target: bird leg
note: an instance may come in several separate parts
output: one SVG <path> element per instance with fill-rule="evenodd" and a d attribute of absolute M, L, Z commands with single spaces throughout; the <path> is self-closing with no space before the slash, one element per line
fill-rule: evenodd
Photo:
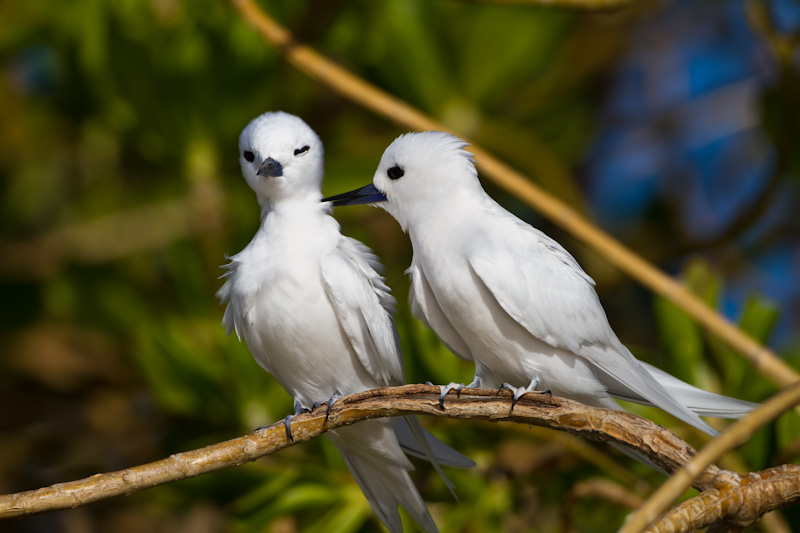
<path fill-rule="evenodd" d="M 287 414 L 284 420 L 287 438 L 291 443 L 294 440 L 291 432 L 291 428 L 290 424 L 293 417 L 306 412 L 309 412 L 310 410 L 302 406 L 296 398 L 294 401 L 294 407 L 295 411 L 294 414 Z"/>
<path fill-rule="evenodd" d="M 440 386 L 439 406 L 440 410 L 444 410 L 444 402 L 445 398 L 449 391 L 454 389 L 457 391 L 457 395 L 460 395 L 460 391 L 464 388 L 465 384 L 461 383 L 450 382 L 449 384 L 444 386 Z"/>
<path fill-rule="evenodd" d="M 535 390 L 539 383 L 539 379 L 534 376 L 527 387 L 522 387 L 516 388 L 505 381 L 498 389 L 498 394 L 501 390 L 506 389 L 512 391 L 513 395 L 511 408 L 512 412 L 519 399 L 525 394 L 529 393 L 546 394 L 552 396 L 551 390 L 547 389 L 543 391 L 537 391 Z"/>
<path fill-rule="evenodd" d="M 465 386 L 462 386 L 462 388 L 482 388 L 483 386 L 481 378 L 477 375 L 475 375 L 473 381 L 469 384 Z M 462 389 L 458 389 L 459 394 L 461 390 Z"/>
<path fill-rule="evenodd" d="M 456 390 L 457 397 L 460 397 L 461 391 L 465 388 L 481 388 L 482 384 L 481 379 L 476 375 L 471 383 L 467 385 L 462 383 L 450 382 L 448 385 L 440 386 L 439 404 L 440 410 L 444 410 L 444 401 L 447 394 L 452 390 Z M 426 384 L 433 385 L 429 380 Z"/>
<path fill-rule="evenodd" d="M 329 418 L 331 410 L 336 400 L 341 399 L 342 395 L 337 389 L 331 396 L 328 401 L 328 404 L 326 410 L 326 414 L 323 426 L 326 424 Z"/>

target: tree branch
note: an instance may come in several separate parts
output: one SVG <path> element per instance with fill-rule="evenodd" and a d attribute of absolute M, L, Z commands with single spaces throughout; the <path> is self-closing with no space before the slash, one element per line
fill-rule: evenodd
<path fill-rule="evenodd" d="M 345 397 L 336 402 L 326 424 L 324 407 L 295 417 L 291 424 L 294 441 L 288 442 L 283 421 L 241 437 L 195 450 L 177 454 L 161 460 L 115 472 L 94 475 L 87 478 L 30 491 L 0 496 L 0 518 L 7 518 L 75 507 L 117 496 L 129 494 L 158 485 L 240 465 L 291 446 L 317 437 L 326 431 L 368 419 L 413 414 L 426 414 L 451 418 L 517 422 L 556 429 L 598 441 L 617 442 L 635 449 L 667 471 L 674 471 L 690 459 L 695 452 L 690 446 L 668 430 L 634 414 L 588 407 L 571 400 L 534 394 L 523 396 L 511 412 L 510 407 L 511 393 L 466 388 L 459 396 L 450 393 L 441 411 L 438 403 L 439 387 L 425 385 L 407 385 L 400 387 L 377 389 Z M 694 483 L 700 489 L 710 486 L 720 470 L 711 465 Z"/>
<path fill-rule="evenodd" d="M 571 400 L 534 394 L 523 396 L 511 412 L 511 393 L 477 389 L 465 389 L 460 396 L 449 394 L 443 410 L 439 408 L 439 387 L 427 385 L 407 385 L 400 387 L 377 389 L 347 396 L 336 402 L 326 423 L 325 406 L 294 418 L 291 425 L 294 441 L 288 441 L 284 424 L 280 422 L 241 437 L 195 450 L 177 454 L 156 462 L 25 492 L 0 496 L 0 519 L 78 507 L 93 502 L 131 493 L 162 484 L 244 464 L 296 444 L 313 439 L 327 431 L 369 419 L 415 414 L 424 414 L 451 418 L 514 422 L 556 429 L 594 440 L 618 443 L 635 450 L 666 471 L 674 472 L 696 454 L 690 446 L 668 430 L 632 413 L 589 407 Z M 658 524 L 663 532 L 687 519 L 699 524 L 719 523 L 735 528 L 754 522 L 765 512 L 797 503 L 800 499 L 800 465 L 788 465 L 744 476 L 709 465 L 691 483 L 703 493 L 677 508 Z"/>
<path fill-rule="evenodd" d="M 714 525 L 716 531 L 738 531 L 756 522 L 767 512 L 793 505 L 800 502 L 800 465 L 781 466 L 743 476 L 738 476 L 683 502 L 669 511 L 645 530 L 649 532 L 675 533 L 681 531 L 694 531 Z"/>
<path fill-rule="evenodd" d="M 513 194 L 596 251 L 602 257 L 658 294 L 668 299 L 691 316 L 710 332 L 750 361 L 758 372 L 781 387 L 800 381 L 800 374 L 780 359 L 769 349 L 760 344 L 714 310 L 680 283 L 667 275 L 590 222 L 572 208 L 537 186 L 528 178 L 507 165 L 473 142 L 469 149 L 475 156 L 482 174 Z M 246 21 L 258 31 L 264 39 L 276 47 L 295 68 L 354 102 L 408 129 L 419 131 L 431 130 L 452 131 L 447 127 L 401 100 L 378 88 L 307 46 L 297 43 L 289 31 L 264 12 L 253 0 L 231 0 Z"/>
<path fill-rule="evenodd" d="M 654 493 L 625 524 L 619 533 L 638 533 L 645 530 L 670 503 L 679 496 L 691 485 L 697 485 L 692 481 L 696 475 L 705 476 L 706 466 L 717 460 L 731 449 L 743 443 L 758 429 L 800 402 L 800 382 L 779 392 L 769 400 L 724 430 L 722 434 L 707 445 Z M 743 482 L 738 475 L 730 472 L 731 476 L 736 478 L 728 481 L 716 488 L 722 491 L 720 497 L 724 497 L 729 493 L 728 482 L 740 488 Z M 773 489 L 778 490 L 782 488 L 791 492 L 792 484 L 775 483 Z M 701 495 L 699 503 L 715 495 Z M 794 469 L 794 476 L 799 473 L 800 469 Z M 795 489 L 800 482 L 795 479 Z"/>
<path fill-rule="evenodd" d="M 635 0 L 460 0 L 467 3 L 488 3 L 506 5 L 520 5 L 535 6 L 558 7 L 577 9 L 591 11 L 602 11 L 622 8 L 634 3 Z"/>

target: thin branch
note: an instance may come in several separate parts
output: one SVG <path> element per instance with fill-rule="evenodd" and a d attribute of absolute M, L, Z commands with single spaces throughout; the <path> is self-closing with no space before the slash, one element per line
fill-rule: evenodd
<path fill-rule="evenodd" d="M 591 11 L 599 11 L 617 9 L 625 7 L 635 2 L 635 0 L 459 0 L 468 3 L 487 3 L 505 5 L 519 5 L 556 7 L 567 8 Z"/>
<path fill-rule="evenodd" d="M 763 0 L 748 0 L 745 4 L 745 11 L 749 25 L 763 40 L 771 52 L 782 65 L 793 65 L 797 48 L 800 44 L 800 30 L 788 35 L 783 35 L 775 29 L 774 16 L 771 12 L 769 3 Z"/>
<path fill-rule="evenodd" d="M 105 262 L 139 252 L 162 248 L 175 241 L 192 236 L 207 234 L 220 227 L 224 205 L 222 193 L 212 184 L 196 185 L 186 197 L 132 208 L 87 221 L 82 221 L 54 229 L 39 237 L 26 241 L 0 240 L 0 255 L 4 260 L 0 264 L 0 277 L 30 280 L 42 279 L 53 275 L 70 263 L 89 265 Z"/>
<path fill-rule="evenodd" d="M 663 532 L 694 531 L 716 524 L 716 530 L 739 530 L 754 523 L 768 512 L 795 504 L 800 500 L 800 465 L 783 465 L 771 469 L 739 477 L 733 482 L 727 483 L 717 488 L 707 490 L 675 507 L 647 528 L 648 532 Z"/>
<path fill-rule="evenodd" d="M 326 424 L 324 406 L 311 413 L 296 416 L 292 422 L 293 442 L 289 441 L 284 423 L 280 422 L 248 435 L 200 449 L 177 454 L 156 462 L 30 491 L 0 496 L 0 519 L 71 508 L 117 496 L 130 494 L 146 488 L 243 464 L 288 447 L 317 437 L 326 431 L 370 419 L 411 414 L 426 414 L 451 418 L 514 422 L 556 429 L 594 440 L 620 443 L 635 450 L 666 471 L 675 471 L 695 454 L 692 448 L 670 431 L 632 413 L 594 408 L 569 400 L 541 395 L 526 395 L 510 410 L 511 393 L 466 388 L 459 397 L 450 395 L 442 410 L 438 401 L 439 387 L 425 385 L 407 386 L 372 390 L 344 397 L 335 404 Z M 800 499 L 800 465 L 788 465 L 744 476 L 709 465 L 692 481 L 695 488 L 704 492 L 685 508 L 679 507 L 676 516 L 692 512 L 692 519 L 699 523 L 707 512 L 725 530 L 738 529 L 741 524 L 754 522 L 765 512 L 797 503 Z M 776 403 L 769 403 L 765 406 L 769 409 Z"/>
<path fill-rule="evenodd" d="M 466 388 L 459 397 L 453 394 L 448 397 L 443 411 L 438 406 L 439 387 L 425 385 L 408 385 L 401 387 L 378 389 L 348 396 L 337 401 L 326 424 L 324 406 L 312 412 L 295 417 L 291 424 L 294 441 L 288 442 L 283 421 L 241 437 L 195 450 L 177 454 L 156 462 L 25 492 L 0 496 L 0 519 L 76 507 L 117 496 L 129 494 L 158 485 L 244 464 L 298 443 L 310 440 L 329 430 L 368 419 L 409 414 L 427 414 L 451 418 L 517 422 L 556 429 L 598 441 L 616 442 L 633 448 L 667 471 L 674 471 L 690 459 L 695 452 L 691 447 L 667 429 L 631 413 L 588 407 L 574 401 L 541 395 L 526 395 L 510 410 L 510 393 Z M 712 465 L 694 483 L 699 490 L 712 486 L 720 471 Z"/>
<path fill-rule="evenodd" d="M 609 235 L 596 227 L 577 212 L 553 196 L 536 186 L 526 177 L 508 166 L 477 145 L 473 144 L 470 149 L 475 156 L 482 173 L 527 203 L 578 239 L 592 248 L 605 259 L 658 294 L 666 298 L 695 318 L 700 324 L 750 361 L 758 372 L 780 386 L 786 386 L 800 380 L 800 374 L 709 306 L 680 283 L 662 272 Z M 356 103 L 408 129 L 420 131 L 431 130 L 450 131 L 447 127 L 406 103 L 360 78 L 307 46 L 296 43 L 290 32 L 265 13 L 251 0 L 230 0 L 242 15 L 268 42 L 277 47 L 289 63 L 302 72 Z"/>
<path fill-rule="evenodd" d="M 651 496 L 625 524 L 619 533 L 638 533 L 645 530 L 669 504 L 691 486 L 696 475 L 705 475 L 705 469 L 731 449 L 745 442 L 756 430 L 791 408 L 800 403 L 800 382 L 779 392 L 769 400 L 724 430 L 719 437 L 711 441 L 689 462 L 678 471 Z M 741 485 L 743 480 L 731 478 L 730 482 Z M 714 498 L 714 495 L 699 495 L 705 498 Z M 731 476 L 739 477 L 736 473 Z M 793 474 L 797 476 L 798 470 Z"/>

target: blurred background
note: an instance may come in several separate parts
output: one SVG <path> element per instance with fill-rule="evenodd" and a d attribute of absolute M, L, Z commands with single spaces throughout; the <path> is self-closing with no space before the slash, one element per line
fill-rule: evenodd
<path fill-rule="evenodd" d="M 297 114 L 316 130 L 327 147 L 325 194 L 346 191 L 369 182 L 384 149 L 403 130 L 304 77 L 259 38 L 227 2 L 205 0 L 0 2 L 0 494 L 21 491 L 131 466 L 234 437 L 285 417 L 292 401 L 220 325 L 223 310 L 214 297 L 225 256 L 243 249 L 257 229 L 260 211 L 238 168 L 237 135 L 250 119 L 269 109 Z M 595 12 L 455 0 L 271 0 L 260 5 L 315 49 L 486 147 L 660 267 L 683 279 L 695 292 L 800 369 L 800 105 L 800 2 L 792 0 L 639 1 L 615 10 Z M 604 446 L 550 431 L 516 425 L 425 419 L 428 429 L 478 462 L 472 471 L 448 471 L 462 502 L 457 505 L 429 466 L 418 461 L 414 477 L 442 532 L 615 531 L 628 510 L 665 478 Z M 331 444 L 322 438 L 244 466 L 72 510 L 5 522 L 0 529 L 15 532 L 367 532 L 381 527 Z M 596 280 L 598 291 L 618 335 L 637 356 L 703 388 L 758 402 L 778 390 L 669 303 L 636 284 L 513 197 L 484 180 L 485 188 L 507 208 L 562 242 Z M 398 316 L 409 381 L 470 381 L 474 368 L 451 355 L 409 312 L 407 302 L 410 243 L 390 217 L 378 209 L 362 207 L 336 211 L 345 233 L 371 245 L 387 266 L 387 279 L 399 301 Z M 792 412 L 761 431 L 722 464 L 748 472 L 798 459 L 800 419 Z M 633 406 L 633 410 L 669 427 L 698 447 L 708 439 L 661 412 Z M 781 532 L 781 518 L 772 518 L 754 528 Z M 800 511 L 786 511 L 788 523 L 800 524 Z"/>

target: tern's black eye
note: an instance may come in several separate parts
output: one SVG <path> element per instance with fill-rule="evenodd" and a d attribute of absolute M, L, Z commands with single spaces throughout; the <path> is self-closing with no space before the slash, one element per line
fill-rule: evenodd
<path fill-rule="evenodd" d="M 243 151 L 243 156 L 247 162 L 253 162 L 255 158 L 254 153 L 251 151 Z"/>
<path fill-rule="evenodd" d="M 310 148 L 310 146 L 306 145 L 301 148 L 295 149 L 294 151 L 294 155 L 297 156 L 308 151 Z"/>
<path fill-rule="evenodd" d="M 387 174 L 390 179 L 396 180 L 404 176 L 404 170 L 400 166 L 396 165 L 388 169 Z"/>

